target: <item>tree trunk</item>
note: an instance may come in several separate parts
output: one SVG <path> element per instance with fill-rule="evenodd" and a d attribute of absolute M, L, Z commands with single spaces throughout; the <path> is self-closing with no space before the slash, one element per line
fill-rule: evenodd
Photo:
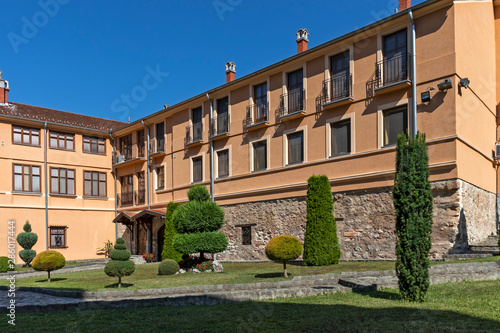
<path fill-rule="evenodd" d="M 48 271 L 48 282 L 52 281 L 50 279 L 50 271 Z"/>
<path fill-rule="evenodd" d="M 287 272 L 286 266 L 286 262 L 283 262 L 284 270 L 284 277 L 288 277 Z"/>
<path fill-rule="evenodd" d="M 204 251 L 200 252 L 200 260 L 203 261 L 204 261 L 204 252 L 202 252 Z"/>
<path fill-rule="evenodd" d="M 121 288 L 121 275 L 119 278 L 118 288 Z"/>

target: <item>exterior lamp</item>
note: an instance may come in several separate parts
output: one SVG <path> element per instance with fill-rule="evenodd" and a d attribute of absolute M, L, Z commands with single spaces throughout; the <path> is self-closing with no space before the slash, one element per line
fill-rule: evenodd
<path fill-rule="evenodd" d="M 467 89 L 468 89 L 470 82 L 471 81 L 467 78 L 462 78 L 464 79 L 460 79 L 459 86 L 464 88 Z"/>
<path fill-rule="evenodd" d="M 442 91 L 443 91 L 453 88 L 452 83 L 450 79 L 445 79 L 445 80 L 437 85 L 439 90 Z"/>
<path fill-rule="evenodd" d="M 423 104 L 431 101 L 431 91 L 434 91 L 434 88 L 430 87 L 427 90 L 421 93 L 421 99 Z"/>

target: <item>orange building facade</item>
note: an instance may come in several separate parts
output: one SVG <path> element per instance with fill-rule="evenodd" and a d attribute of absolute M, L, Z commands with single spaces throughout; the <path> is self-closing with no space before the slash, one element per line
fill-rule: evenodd
<path fill-rule="evenodd" d="M 169 107 L 129 124 L 113 124 L 109 130 L 100 132 L 106 143 L 106 155 L 85 155 L 78 150 L 74 155 L 78 160 L 69 160 L 69 153 L 48 149 L 48 162 L 72 164 L 77 177 L 85 178 L 85 171 L 107 170 L 107 200 L 93 200 L 83 195 L 85 179 L 76 184 L 76 198 L 48 196 L 55 208 L 51 220 L 61 226 L 61 217 L 73 215 L 82 233 L 97 241 L 83 250 L 76 242 L 73 250 L 87 257 L 95 257 L 95 247 L 115 236 L 124 237 L 133 253 L 153 252 L 158 260 L 162 250 L 165 208 L 168 202 L 186 202 L 186 191 L 194 184 L 205 184 L 226 213 L 226 223 L 222 230 L 229 236 L 229 248 L 217 257 L 224 260 L 265 260 L 264 247 L 268 240 L 277 234 L 292 234 L 302 240 L 305 232 L 307 179 L 312 175 L 325 174 L 330 180 L 335 203 L 334 208 L 343 260 L 391 259 L 395 257 L 395 220 L 392 196 L 395 167 L 395 142 L 398 133 L 415 128 L 426 135 L 429 153 L 430 179 L 434 196 L 433 258 L 467 250 L 468 246 L 498 231 L 497 213 L 498 173 L 493 149 L 499 137 L 497 111 L 500 95 L 499 43 L 500 29 L 500 1 L 469 1 L 429 0 L 348 34 L 308 50 L 308 31 L 302 28 L 297 33 L 297 54 L 242 78 L 235 79 L 235 63 L 226 63 L 226 84 Z M 14 215 L 18 221 L 31 220 L 26 205 L 43 205 L 44 197 L 19 194 L 5 181 L 0 192 L 3 222 Z M 33 163 L 33 158 L 44 151 L 30 152 L 31 147 L 18 146 L 5 135 L 1 165 L 14 174 L 18 155 L 20 164 Z M 14 127 L 30 120 L 1 117 L 2 133 L 14 133 Z M 78 128 L 74 146 L 81 149 L 79 142 L 92 129 Z M 89 221 L 88 214 L 81 214 L 84 208 L 97 215 Z M 35 160 L 43 167 L 42 157 Z"/>

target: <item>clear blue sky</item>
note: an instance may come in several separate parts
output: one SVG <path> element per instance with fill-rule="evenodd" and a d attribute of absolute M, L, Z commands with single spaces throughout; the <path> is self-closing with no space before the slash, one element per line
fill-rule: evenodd
<path fill-rule="evenodd" d="M 306 28 L 310 31 L 309 47 L 313 47 L 392 14 L 398 5 L 396 0 L 294 1 L 210 0 L 206 1 L 154 0 L 149 1 L 115 0 L 2 0 L 0 69 L 11 88 L 9 101 L 40 106 L 123 121 L 130 115 L 132 121 L 157 111 L 165 104 L 172 105 L 225 83 L 225 63 L 233 60 L 236 64 L 236 78 L 240 77 L 296 54 L 295 32 L 300 28 Z M 135 97 L 125 102 L 122 97 L 133 93 Z M 412 0 L 413 6 L 423 0 Z M 157 73 L 148 77 L 149 72 Z"/>

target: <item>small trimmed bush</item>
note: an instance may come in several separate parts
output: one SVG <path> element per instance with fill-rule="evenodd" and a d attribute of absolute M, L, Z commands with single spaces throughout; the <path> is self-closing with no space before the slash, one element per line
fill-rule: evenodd
<path fill-rule="evenodd" d="M 29 221 L 27 221 L 23 227 L 24 232 L 18 234 L 16 239 L 19 245 L 24 249 L 19 252 L 19 257 L 25 262 L 25 266 L 29 266 L 36 255 L 36 251 L 31 249 L 36 243 L 38 238 L 37 234 L 31 232 L 32 230 Z"/>
<path fill-rule="evenodd" d="M 14 268 L 11 268 L 9 262 L 10 259 L 7 257 L 3 256 L 1 257 L 0 258 L 0 273 L 2 273 L 10 271 L 14 271 Z"/>
<path fill-rule="evenodd" d="M 179 271 L 180 267 L 178 263 L 174 260 L 170 259 L 165 259 L 159 264 L 158 269 L 158 274 L 161 275 L 172 275 Z"/>
<path fill-rule="evenodd" d="M 181 208 L 176 210 L 173 216 L 174 217 L 173 221 L 175 229 L 180 233 L 188 233 L 207 232 L 216 231 L 220 229 L 224 223 L 224 211 L 214 202 L 209 201 L 205 202 L 195 201 L 191 201 L 182 205 Z"/>
<path fill-rule="evenodd" d="M 227 247 L 228 243 L 227 237 L 223 234 L 219 232 L 203 232 L 205 233 L 183 234 L 175 234 L 173 241 L 173 246 L 181 252 L 186 253 L 194 253 L 198 252 L 211 253 L 216 253 L 224 251 Z"/>
<path fill-rule="evenodd" d="M 207 189 L 204 185 L 193 185 L 187 193 L 189 201 L 209 201 L 211 198 L 210 194 Z"/>
<path fill-rule="evenodd" d="M 297 259 L 302 253 L 303 248 L 301 243 L 296 237 L 289 235 L 279 235 L 281 236 L 276 236 L 271 239 L 266 246 L 265 251 L 266 255 L 269 259 L 274 261 L 283 263 L 284 269 L 284 277 L 288 277 L 287 273 L 286 266 L 287 261 Z"/>
<path fill-rule="evenodd" d="M 47 250 L 49 251 L 44 251 L 36 255 L 32 262 L 32 266 L 34 270 L 39 271 L 48 271 L 48 282 L 50 282 L 50 272 L 61 268 L 65 266 L 66 262 L 64 256 L 60 253 L 56 251 L 52 250 Z"/>
<path fill-rule="evenodd" d="M 104 269 L 105 273 L 109 276 L 119 278 L 118 284 L 118 288 L 122 287 L 121 286 L 121 278 L 124 276 L 128 276 L 132 274 L 135 270 L 135 265 L 133 261 L 129 260 L 131 254 L 126 248 L 125 240 L 121 238 L 117 238 L 114 248 L 110 253 L 110 257 L 112 260 L 107 263 Z"/>
<path fill-rule="evenodd" d="M 173 224 L 172 217 L 174 211 L 181 205 L 178 203 L 171 202 L 167 205 L 167 209 L 165 219 L 165 232 L 163 249 L 162 254 L 162 260 L 168 259 L 172 259 L 179 263 L 182 259 L 182 253 L 178 251 L 173 248 L 173 239 L 177 232 Z"/>

